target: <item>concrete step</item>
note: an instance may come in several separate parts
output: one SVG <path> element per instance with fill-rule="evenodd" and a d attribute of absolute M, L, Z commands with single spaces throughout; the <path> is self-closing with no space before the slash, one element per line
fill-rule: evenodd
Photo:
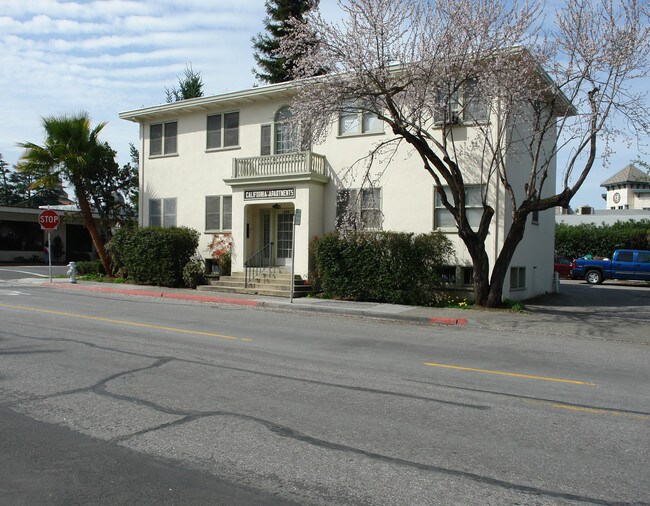
<path fill-rule="evenodd" d="M 250 279 L 246 288 L 245 285 L 245 274 L 241 272 L 232 273 L 232 276 L 221 276 L 220 278 L 208 276 L 208 285 L 199 286 L 197 290 L 204 291 L 215 291 L 229 293 L 252 294 L 286 297 L 290 296 L 291 283 L 292 279 L 290 273 L 283 272 L 279 272 L 275 269 L 273 270 L 277 272 L 265 272 L 258 276 L 254 279 Z M 304 280 L 300 276 L 296 275 L 293 279 L 294 283 L 294 296 L 299 297 L 307 295 L 311 290 L 311 286 Z"/>

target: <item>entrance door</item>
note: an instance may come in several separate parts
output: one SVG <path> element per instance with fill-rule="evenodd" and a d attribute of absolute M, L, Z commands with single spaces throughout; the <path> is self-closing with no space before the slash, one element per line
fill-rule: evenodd
<path fill-rule="evenodd" d="M 277 223 L 276 232 L 276 265 L 289 265 L 291 261 L 293 238 L 293 215 L 291 210 L 282 210 L 276 216 Z"/>

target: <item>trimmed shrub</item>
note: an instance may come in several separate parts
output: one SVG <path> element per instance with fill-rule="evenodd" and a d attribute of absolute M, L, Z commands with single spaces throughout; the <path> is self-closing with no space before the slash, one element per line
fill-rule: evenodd
<path fill-rule="evenodd" d="M 632 220 L 624 222 L 620 221 L 610 225 L 602 224 L 598 226 L 593 224 L 583 224 L 577 225 L 557 224 L 555 232 L 555 248 L 556 254 L 570 258 L 577 258 L 589 254 L 602 257 L 610 257 L 616 249 L 650 249 L 650 220 L 643 220 L 637 221 Z"/>
<path fill-rule="evenodd" d="M 312 252 L 316 267 L 315 277 L 325 296 L 346 299 L 385 302 L 400 304 L 434 305 L 435 291 L 443 285 L 437 271 L 440 266 L 450 264 L 454 257 L 452 243 L 441 233 L 420 234 L 389 232 L 359 232 L 342 234 L 335 232 L 318 237 L 312 243 Z"/>
<path fill-rule="evenodd" d="M 173 287 L 183 285 L 183 269 L 194 254 L 198 246 L 199 232 L 186 227 L 171 227 L 167 228 L 153 227 L 123 227 L 116 231 L 109 244 L 109 249 L 114 265 L 114 270 L 134 283 Z"/>
<path fill-rule="evenodd" d="M 78 275 L 89 275 L 87 274 L 96 275 L 104 275 L 106 274 L 102 265 L 99 260 L 94 260 L 90 261 L 82 261 L 76 262 L 76 269 Z"/>
<path fill-rule="evenodd" d="M 205 268 L 205 263 L 203 259 L 192 258 L 183 269 L 183 281 L 187 287 L 194 289 L 199 285 L 204 284 L 206 279 Z"/>

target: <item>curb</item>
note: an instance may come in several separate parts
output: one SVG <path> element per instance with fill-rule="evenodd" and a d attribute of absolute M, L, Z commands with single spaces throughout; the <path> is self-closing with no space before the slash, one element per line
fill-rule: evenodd
<path fill-rule="evenodd" d="M 283 302 L 262 301 L 247 299 L 239 299 L 167 292 L 135 289 L 119 289 L 107 287 L 83 286 L 77 284 L 61 283 L 51 284 L 42 282 L 42 286 L 106 293 L 141 296 L 179 300 L 186 300 L 202 302 L 222 303 L 270 309 L 281 309 L 316 313 L 337 314 L 369 318 L 417 323 L 425 325 L 452 326 L 467 326 L 468 320 L 464 318 L 456 318 L 413 316 L 408 316 L 397 314 L 387 314 L 381 312 L 350 308 L 346 309 L 315 305 L 299 305 Z"/>

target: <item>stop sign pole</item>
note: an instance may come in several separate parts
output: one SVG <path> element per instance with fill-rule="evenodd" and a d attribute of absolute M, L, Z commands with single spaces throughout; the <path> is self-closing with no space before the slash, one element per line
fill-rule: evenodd
<path fill-rule="evenodd" d="M 38 214 L 38 221 L 41 226 L 41 229 L 47 231 L 48 240 L 47 238 L 48 263 L 49 277 L 49 282 L 52 283 L 52 256 L 51 231 L 57 229 L 60 222 L 60 218 L 57 212 L 53 210 L 47 209 Z"/>

